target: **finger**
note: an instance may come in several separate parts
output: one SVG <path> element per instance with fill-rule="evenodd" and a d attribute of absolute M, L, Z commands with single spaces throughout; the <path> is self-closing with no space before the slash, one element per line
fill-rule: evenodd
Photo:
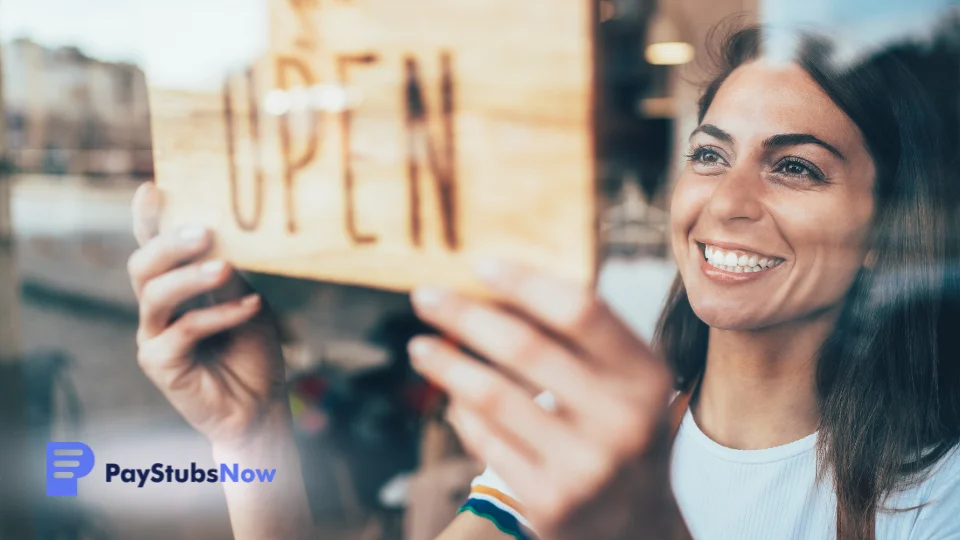
<path fill-rule="evenodd" d="M 582 436 L 592 440 L 604 441 L 616 447 L 630 450 L 643 444 L 650 425 L 659 417 L 670 389 L 669 373 L 664 366 L 651 364 L 641 374 L 636 367 L 627 377 L 622 369 L 601 377 L 596 366 L 581 361 L 553 337 L 515 316 L 500 309 L 443 290 L 428 289 L 415 291 L 414 304 L 422 317 L 454 335 L 482 355 L 548 391 L 559 402 L 561 414 L 572 422 Z"/>
<path fill-rule="evenodd" d="M 458 407 L 452 403 L 448 405 L 445 415 L 446 420 L 455 430 L 458 433 L 461 445 L 469 456 L 481 462 L 486 461 L 480 450 L 473 447 L 474 439 L 468 439 L 465 435 L 460 433 L 463 428 L 462 413 Z"/>
<path fill-rule="evenodd" d="M 159 225 L 162 208 L 162 194 L 153 182 L 145 182 L 137 189 L 132 201 L 133 229 L 134 235 L 141 247 L 159 234 Z"/>
<path fill-rule="evenodd" d="M 252 294 L 241 299 L 228 303 L 189 312 L 179 319 L 162 333 L 152 339 L 144 341 L 140 346 L 138 360 L 143 371 L 163 388 L 175 377 L 184 370 L 192 367 L 190 353 L 201 340 L 243 324 L 251 319 L 260 310 L 262 303 L 258 295 Z"/>
<path fill-rule="evenodd" d="M 540 390 L 548 390 L 556 396 L 561 403 L 574 409 L 587 405 L 594 399 L 590 396 L 603 391 L 594 381 L 596 377 L 587 364 L 577 358 L 571 350 L 533 325 L 502 309 L 439 288 L 422 288 L 415 291 L 412 297 L 417 314 L 428 323 L 451 335 L 481 355 L 527 381 Z"/>
<path fill-rule="evenodd" d="M 459 408 L 466 409 L 483 418 L 490 427 L 522 451 L 532 460 L 541 460 L 544 452 L 550 449 L 567 447 L 575 442 L 574 432 L 565 426 L 558 417 L 547 412 L 533 401 L 532 397 L 517 384 L 500 373 L 435 337 L 420 336 L 411 341 L 409 349 L 413 366 L 419 372 L 449 394 L 452 402 Z"/>
<path fill-rule="evenodd" d="M 138 299 L 142 296 L 142 290 L 146 283 L 191 259 L 198 257 L 207 251 L 210 247 L 210 238 L 208 232 L 202 228 L 187 227 L 181 230 L 176 235 L 164 235 L 155 238 L 132 254 L 128 262 L 128 271 L 131 281 L 131 285 Z"/>
<path fill-rule="evenodd" d="M 247 295 L 253 292 L 253 290 L 249 283 L 241 276 L 239 272 L 232 272 L 228 280 L 221 286 L 208 295 L 210 303 L 220 303 L 237 299 Z"/>
<path fill-rule="evenodd" d="M 154 278 L 143 287 L 140 302 L 140 322 L 138 336 L 139 341 L 150 339 L 163 332 L 169 324 L 177 308 L 185 302 L 203 293 L 209 292 L 223 285 L 233 272 L 225 262 L 217 260 L 202 262 L 178 268 Z"/>
<path fill-rule="evenodd" d="M 648 345 L 635 335 L 594 292 L 587 287 L 520 266 L 498 261 L 486 261 L 477 267 L 477 275 L 488 287 L 496 299 L 520 311 L 569 341 L 590 356 L 596 362 L 611 365 L 627 365 L 653 361 L 655 357 Z"/>
<path fill-rule="evenodd" d="M 544 484 L 540 480 L 542 469 L 540 465 L 496 431 L 490 428 L 482 418 L 470 410 L 454 406 L 449 417 L 451 423 L 461 440 L 462 444 L 471 450 L 475 457 L 489 466 L 508 484 L 521 500 L 533 500 L 538 494 L 535 486 Z"/>

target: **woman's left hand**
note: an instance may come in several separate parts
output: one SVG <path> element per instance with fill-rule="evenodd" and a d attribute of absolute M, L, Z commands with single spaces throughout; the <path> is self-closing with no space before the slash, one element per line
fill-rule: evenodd
<path fill-rule="evenodd" d="M 586 539 L 689 538 L 669 484 L 669 456 L 672 438 L 665 419 L 672 381 L 667 366 L 589 290 L 509 264 L 487 264 L 478 272 L 491 291 L 493 301 L 477 301 L 440 288 L 419 288 L 413 295 L 414 306 L 422 319 L 491 362 L 486 364 L 439 338 L 417 337 L 409 344 L 413 365 L 419 372 L 450 394 L 450 419 L 467 448 L 495 469 L 524 503 L 524 514 L 542 537 L 552 539 Z M 548 411 L 533 402 L 532 394 L 548 390 L 556 401 L 555 411 Z"/>

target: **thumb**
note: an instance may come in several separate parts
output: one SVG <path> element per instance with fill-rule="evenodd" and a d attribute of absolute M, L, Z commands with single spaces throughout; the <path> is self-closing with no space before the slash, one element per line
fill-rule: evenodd
<path fill-rule="evenodd" d="M 133 218 L 133 232 L 138 244 L 142 246 L 159 234 L 159 226 L 163 203 L 162 194 L 153 182 L 144 182 L 137 190 L 131 202 Z"/>

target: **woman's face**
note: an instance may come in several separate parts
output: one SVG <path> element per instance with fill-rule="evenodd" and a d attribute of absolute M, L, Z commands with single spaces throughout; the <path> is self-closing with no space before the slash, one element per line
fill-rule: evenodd
<path fill-rule="evenodd" d="M 721 86 L 703 120 L 690 137 L 688 162 L 678 181 L 671 205 L 672 247 L 693 310 L 709 326 L 722 329 L 755 330 L 820 314 L 839 305 L 864 262 L 873 210 L 874 165 L 857 128 L 799 65 L 773 67 L 757 61 L 738 67 Z"/>

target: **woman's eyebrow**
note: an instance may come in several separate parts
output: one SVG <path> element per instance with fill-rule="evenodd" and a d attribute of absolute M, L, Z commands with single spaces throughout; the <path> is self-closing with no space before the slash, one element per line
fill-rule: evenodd
<path fill-rule="evenodd" d="M 691 132 L 689 139 L 691 139 L 697 134 L 702 132 L 719 140 L 732 144 L 734 140 L 733 136 L 715 125 L 709 124 L 702 124 Z"/>
<path fill-rule="evenodd" d="M 846 160 L 844 156 L 838 149 L 813 135 L 796 133 L 798 134 L 780 134 L 772 136 L 765 140 L 762 145 L 764 149 L 769 149 L 779 147 L 792 146 L 808 144 L 812 144 L 820 146 L 832 153 L 842 160 Z"/>
<path fill-rule="evenodd" d="M 780 134 L 772 136 L 763 141 L 762 145 L 764 149 L 809 144 L 814 144 L 822 147 L 835 155 L 842 160 L 845 160 L 845 156 L 837 148 L 813 135 L 801 133 L 790 133 L 786 134 Z M 699 126 L 691 132 L 690 139 L 699 133 L 704 133 L 713 137 L 721 141 L 732 144 L 736 141 L 732 135 L 717 126 L 710 124 L 704 124 Z"/>

